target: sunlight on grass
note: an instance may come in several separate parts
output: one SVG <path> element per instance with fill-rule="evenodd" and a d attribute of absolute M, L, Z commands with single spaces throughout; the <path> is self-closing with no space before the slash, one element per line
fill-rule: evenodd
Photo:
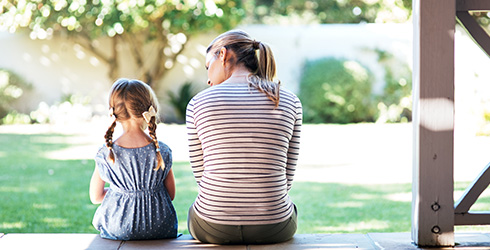
<path fill-rule="evenodd" d="M 53 227 L 67 227 L 69 225 L 68 220 L 67 218 L 44 218 L 42 221 L 48 224 L 48 226 Z"/>
<path fill-rule="evenodd" d="M 479 204 L 477 203 L 475 204 L 471 207 L 470 211 L 488 211 L 490 210 L 489 208 L 489 204 Z"/>
<path fill-rule="evenodd" d="M 33 137 L 30 139 L 31 143 L 52 144 L 62 144 L 69 143 L 70 141 L 70 137 L 61 135 L 58 136 L 43 136 Z"/>
<path fill-rule="evenodd" d="M 69 148 L 47 152 L 43 155 L 45 158 L 55 160 L 77 160 L 88 159 L 92 158 L 96 155 L 97 151 L 97 148 L 93 148 L 92 146 L 88 145 L 86 146 L 74 146 Z M 92 152 L 89 156 L 87 152 Z"/>
<path fill-rule="evenodd" d="M 406 192 L 402 193 L 395 193 L 386 195 L 385 198 L 392 201 L 403 202 L 411 202 L 412 200 L 412 193 L 410 192 Z"/>
<path fill-rule="evenodd" d="M 37 188 L 35 187 L 23 187 L 7 186 L 3 186 L 1 187 L 0 188 L 0 192 L 11 193 L 19 193 L 23 192 L 32 193 L 37 193 L 39 192 Z"/>
<path fill-rule="evenodd" d="M 355 193 L 351 194 L 351 196 L 353 199 L 362 200 L 371 200 L 376 198 L 376 196 L 372 194 L 362 193 Z"/>
<path fill-rule="evenodd" d="M 351 202 L 340 202 L 332 204 L 330 204 L 327 206 L 334 208 L 359 208 L 365 205 L 364 204 L 363 202 L 353 201 L 349 201 Z"/>
<path fill-rule="evenodd" d="M 56 208 L 56 205 L 54 204 L 42 204 L 34 203 L 33 206 L 33 208 L 38 209 L 52 209 Z"/>
<path fill-rule="evenodd" d="M 23 222 L 14 222 L 12 223 L 4 222 L 0 224 L 0 228 L 7 229 L 7 230 L 10 229 L 21 229 L 25 227 L 25 223 Z"/>

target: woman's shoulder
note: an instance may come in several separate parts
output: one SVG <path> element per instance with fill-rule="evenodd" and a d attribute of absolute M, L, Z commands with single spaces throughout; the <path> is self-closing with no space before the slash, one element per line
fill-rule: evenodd
<path fill-rule="evenodd" d="M 195 101 L 206 97 L 208 95 L 213 93 L 219 85 L 215 86 L 213 86 L 205 89 L 196 94 L 191 100 L 191 101 Z"/>
<path fill-rule="evenodd" d="M 300 102 L 300 100 L 297 96 L 296 94 L 295 94 L 291 91 L 289 89 L 281 88 L 280 90 L 280 94 L 282 99 L 286 99 L 287 100 L 293 104 L 294 103 Z"/>
<path fill-rule="evenodd" d="M 209 87 L 201 91 L 192 98 L 193 101 L 198 101 L 201 99 L 206 99 L 214 95 L 219 95 L 223 93 L 225 93 L 229 94 L 236 91 L 237 90 L 249 90 L 248 83 L 227 83 L 225 84 L 223 83 L 221 84 Z"/>
<path fill-rule="evenodd" d="M 280 94 L 283 95 L 288 96 L 293 98 L 297 98 L 297 95 L 295 94 L 290 90 L 286 88 L 281 87 L 280 90 Z"/>

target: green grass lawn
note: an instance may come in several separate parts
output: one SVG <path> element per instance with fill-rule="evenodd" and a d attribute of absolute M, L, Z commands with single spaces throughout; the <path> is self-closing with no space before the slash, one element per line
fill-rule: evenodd
<path fill-rule="evenodd" d="M 71 147 L 70 136 L 55 134 L 36 134 L 32 135 L 0 134 L 0 233 L 32 233 L 98 233 L 91 224 L 92 218 L 97 206 L 90 203 L 88 195 L 89 181 L 94 168 L 94 161 L 90 159 L 78 160 L 60 160 L 48 158 L 46 153 Z M 299 227 L 297 233 L 356 233 L 379 232 L 409 232 L 411 225 L 411 184 L 379 185 L 351 185 L 328 183 L 294 182 L 291 195 L 299 210 Z M 186 223 L 188 209 L 196 197 L 197 189 L 188 162 L 175 162 L 173 167 L 177 185 L 177 193 L 174 203 L 179 218 L 179 232 L 188 233 Z M 485 197 L 479 201 L 478 208 L 490 210 L 490 197 Z M 459 190 L 465 189 L 468 183 L 458 183 L 455 187 Z"/>

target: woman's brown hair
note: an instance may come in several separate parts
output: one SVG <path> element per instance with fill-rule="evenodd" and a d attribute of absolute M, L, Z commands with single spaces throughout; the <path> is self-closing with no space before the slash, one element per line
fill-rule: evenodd
<path fill-rule="evenodd" d="M 108 129 L 105 135 L 106 145 L 110 152 L 109 155 L 109 160 L 113 162 L 115 161 L 114 153 L 112 148 L 113 144 L 112 138 L 115 126 L 117 121 L 123 121 L 134 117 L 137 118 L 143 118 L 143 113 L 149 111 L 150 107 L 153 107 L 158 115 L 159 105 L 155 94 L 151 87 L 145 83 L 138 80 L 133 80 L 121 78 L 116 81 L 113 85 L 110 92 L 109 105 L 112 115 L 116 118 Z M 157 152 L 157 166 L 154 170 L 157 170 L 165 165 L 161 155 L 158 141 L 156 135 L 156 131 L 157 125 L 156 116 L 152 116 L 148 123 L 149 134 L 151 136 Z"/>
<path fill-rule="evenodd" d="M 273 101 L 276 107 L 279 105 L 280 81 L 274 83 L 274 78 L 276 73 L 276 69 L 274 57 L 271 49 L 267 44 L 256 40 L 250 37 L 246 32 L 239 30 L 232 30 L 222 34 L 213 40 L 206 50 L 207 53 L 211 53 L 218 54 L 223 47 L 233 51 L 235 56 L 231 56 L 227 62 L 231 70 L 234 65 L 242 64 L 252 73 L 248 78 L 249 84 L 267 95 L 268 98 Z"/>

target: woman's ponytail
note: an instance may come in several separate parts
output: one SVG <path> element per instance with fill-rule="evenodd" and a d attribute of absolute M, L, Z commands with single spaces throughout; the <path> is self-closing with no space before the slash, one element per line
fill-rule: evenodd
<path fill-rule="evenodd" d="M 259 41 L 254 41 L 254 48 L 257 48 L 256 53 L 258 61 L 257 74 L 259 77 L 264 79 L 268 81 L 273 81 L 275 76 L 276 71 L 275 73 L 276 68 L 275 63 L 272 52 L 269 46 Z"/>
<path fill-rule="evenodd" d="M 255 75 L 251 75 L 248 80 L 251 85 L 255 87 L 260 91 L 266 94 L 269 99 L 274 102 L 276 108 L 278 107 L 280 99 L 280 81 L 274 82 L 276 67 L 275 62 L 272 51 L 268 45 L 259 41 L 253 40 L 252 45 L 253 49 L 255 49 L 255 53 L 257 58 L 257 70 Z"/>

